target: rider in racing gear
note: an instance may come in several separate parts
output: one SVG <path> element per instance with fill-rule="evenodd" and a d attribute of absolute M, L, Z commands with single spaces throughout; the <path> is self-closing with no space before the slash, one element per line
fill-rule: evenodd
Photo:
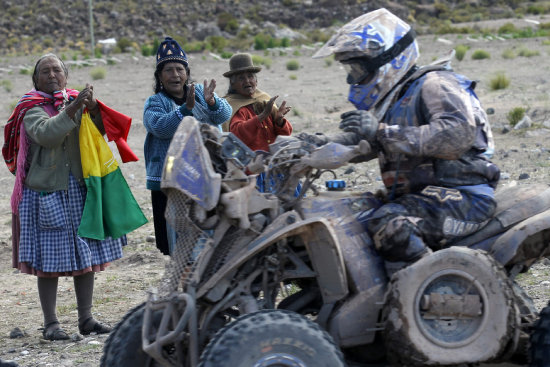
<path fill-rule="evenodd" d="M 344 131 L 334 136 L 299 134 L 300 138 L 320 145 L 330 141 L 351 145 L 367 139 L 373 151 L 365 159 L 378 158 L 382 177 L 387 193 L 387 201 L 374 211 L 362 213 L 359 217 L 372 237 L 380 254 L 389 262 L 413 262 L 430 251 L 426 244 L 433 249 L 447 247 L 455 240 L 474 232 L 484 226 L 496 208 L 494 193 L 500 174 L 498 167 L 488 159 L 488 154 L 493 148 L 493 140 L 487 117 L 473 90 L 475 83 L 450 70 L 450 56 L 427 66 L 417 67 L 419 52 L 414 32 L 411 27 L 386 9 L 382 8 L 362 15 L 345 25 L 315 54 L 314 59 L 333 55 L 348 71 L 347 81 L 350 85 L 349 100 L 358 110 L 343 113 L 340 128 Z"/>

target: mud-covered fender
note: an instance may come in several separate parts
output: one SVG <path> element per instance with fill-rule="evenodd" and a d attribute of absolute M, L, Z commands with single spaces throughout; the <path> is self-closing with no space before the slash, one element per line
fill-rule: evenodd
<path fill-rule="evenodd" d="M 325 303 L 333 303 L 348 295 L 348 286 L 344 262 L 339 243 L 334 231 L 329 221 L 321 217 L 310 218 L 302 221 L 296 211 L 290 211 L 281 215 L 272 223 L 266 229 L 261 236 L 254 240 L 233 257 L 233 260 L 227 263 L 213 276 L 198 289 L 197 296 L 202 297 L 226 278 L 231 275 L 234 270 L 259 253 L 284 238 L 296 236 L 300 236 L 306 245 L 322 294 Z"/>
<path fill-rule="evenodd" d="M 534 258 L 538 258 L 545 253 L 550 254 L 550 210 L 546 210 L 521 222 L 509 229 L 494 242 L 489 251 L 501 264 L 506 265 L 512 261 L 512 263 L 520 262 Z"/>

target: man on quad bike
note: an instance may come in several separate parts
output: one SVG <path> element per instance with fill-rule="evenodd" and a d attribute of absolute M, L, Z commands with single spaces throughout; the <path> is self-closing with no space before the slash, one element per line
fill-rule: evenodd
<path fill-rule="evenodd" d="M 456 239 L 472 233 L 484 226 L 495 210 L 494 191 L 499 179 L 500 172 L 497 166 L 489 160 L 487 152 L 493 145 L 492 135 L 486 116 L 473 90 L 475 83 L 452 71 L 449 64 L 452 55 L 426 66 L 416 66 L 419 53 L 414 31 L 411 27 L 386 9 L 382 8 L 358 17 L 341 28 L 313 57 L 318 58 L 333 55 L 345 67 L 350 88 L 348 99 L 358 110 L 343 113 L 339 127 L 344 131 L 331 137 L 320 134 L 300 134 L 301 139 L 320 145 L 331 141 L 347 145 L 357 144 L 361 140 L 368 140 L 372 150 L 364 159 L 378 158 L 382 177 L 387 193 L 387 201 L 376 210 L 363 213 L 362 221 L 388 265 L 399 267 L 416 260 L 435 249 L 446 247 Z"/>

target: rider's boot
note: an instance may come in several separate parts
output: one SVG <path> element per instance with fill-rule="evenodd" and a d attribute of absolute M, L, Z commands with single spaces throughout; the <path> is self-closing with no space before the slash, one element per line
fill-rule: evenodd
<path fill-rule="evenodd" d="M 423 257 L 427 256 L 432 253 L 432 250 L 426 246 L 422 238 L 415 234 L 410 234 L 408 242 L 404 248 L 392 247 L 389 252 L 383 253 L 382 256 L 386 259 L 385 263 L 386 271 L 390 277 L 396 272 L 414 263 Z"/>

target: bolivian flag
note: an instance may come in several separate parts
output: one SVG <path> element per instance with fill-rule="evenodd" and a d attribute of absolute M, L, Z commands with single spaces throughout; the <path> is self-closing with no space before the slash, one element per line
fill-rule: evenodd
<path fill-rule="evenodd" d="M 84 112 L 82 117 L 79 135 L 83 175 L 87 189 L 87 194 L 82 217 L 78 232 L 78 236 L 102 240 L 108 237 L 118 238 L 134 230 L 147 222 L 124 177 L 113 154 L 104 138 L 91 119 L 88 112 Z"/>

